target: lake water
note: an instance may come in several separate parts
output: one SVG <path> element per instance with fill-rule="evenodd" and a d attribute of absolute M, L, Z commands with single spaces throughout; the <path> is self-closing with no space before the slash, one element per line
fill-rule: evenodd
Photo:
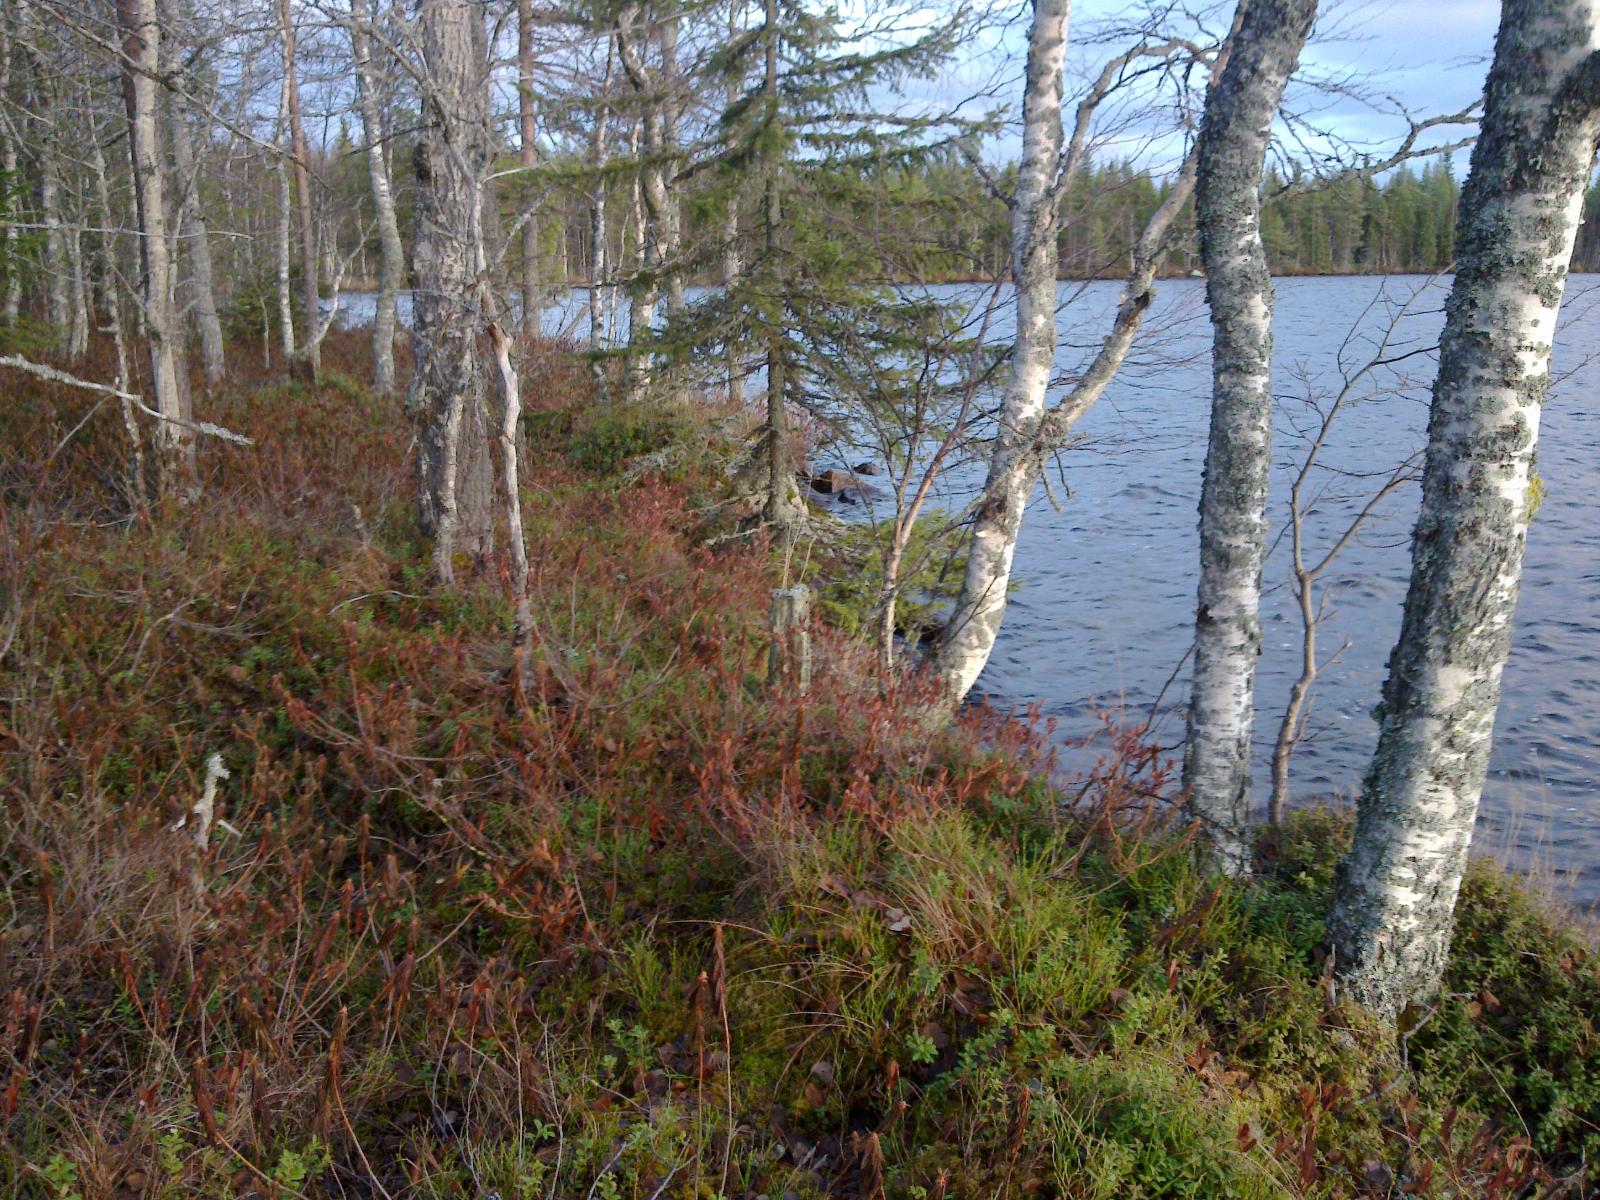
<path fill-rule="evenodd" d="M 1083 437 L 1050 471 L 1056 508 L 1042 490 L 1031 502 L 1014 565 L 1022 585 L 1010 602 L 998 646 L 977 687 L 1001 705 L 1038 705 L 1067 739 L 1092 734 L 1106 708 L 1142 719 L 1170 679 L 1155 735 L 1170 744 L 1180 740 L 1196 588 L 1197 510 L 1210 397 L 1210 343 L 1201 281 L 1163 283 L 1134 359 L 1076 431 Z M 1554 877 L 1559 890 L 1583 905 L 1600 899 L 1600 532 L 1595 499 L 1600 472 L 1600 362 L 1600 276 L 1573 276 L 1556 341 L 1555 383 L 1541 423 L 1540 468 L 1547 492 L 1530 532 L 1523 584 L 1476 847 Z M 1283 528 L 1290 480 L 1305 449 L 1306 394 L 1336 391 L 1341 369 L 1369 361 L 1376 341 L 1392 328 L 1389 353 L 1416 354 L 1368 380 L 1338 421 L 1323 455 L 1322 494 L 1306 521 L 1308 557 L 1317 559 L 1393 467 L 1422 446 L 1433 360 L 1425 351 L 1437 339 L 1448 280 L 1350 277 L 1280 279 L 1276 323 L 1274 534 Z M 1328 610 L 1318 638 L 1323 656 L 1345 647 L 1313 690 L 1309 737 L 1294 754 L 1292 780 L 1296 799 L 1354 794 L 1375 741 L 1371 715 L 1399 624 L 1418 489 L 1410 483 L 1390 496 L 1321 580 Z M 1291 684 L 1299 671 L 1300 629 L 1285 538 L 1268 559 L 1263 604 L 1264 645 L 1257 678 L 1257 794 L 1265 796 L 1267 758 Z M 1109 283 L 1061 284 L 1059 374 L 1069 377 L 1098 342 L 1121 286 Z M 546 312 L 545 329 L 587 337 L 584 295 L 576 292 Z M 949 473 L 940 502 L 957 509 L 983 476 L 975 464 Z M 345 322 L 370 320 L 370 296 L 345 298 Z M 1010 313 L 993 317 L 993 336 L 1009 337 Z M 951 288 L 951 296 L 977 296 L 978 289 Z"/>

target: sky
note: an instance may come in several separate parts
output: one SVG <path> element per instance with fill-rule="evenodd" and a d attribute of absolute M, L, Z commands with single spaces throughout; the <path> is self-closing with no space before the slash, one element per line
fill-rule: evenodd
<path fill-rule="evenodd" d="M 1299 79 L 1340 78 L 1355 81 L 1373 102 L 1312 90 L 1303 82 L 1292 86 L 1286 105 L 1315 111 L 1315 124 L 1376 151 L 1393 144 L 1407 129 L 1395 110 L 1396 103 L 1418 117 L 1461 111 L 1481 95 L 1499 15 L 1499 0 L 1324 0 L 1314 36 L 1303 55 Z M 1020 109 L 1020 75 L 1029 6 L 1009 0 L 989 0 L 1005 25 L 991 37 L 988 53 L 969 53 L 958 72 L 931 90 L 946 102 L 981 85 L 990 89 L 991 99 L 1015 115 Z M 1095 38 L 1130 12 L 1147 11 L 1152 0 L 1077 0 L 1072 7 L 1068 60 L 1069 98 L 1112 51 Z M 1118 153 L 1159 168 L 1173 156 L 1172 146 L 1142 145 L 1131 135 Z M 1225 23 L 1233 11 L 1233 0 L 1202 0 L 1192 7 L 1210 11 L 1209 26 Z M 989 152 L 997 162 L 1014 158 L 1019 147 L 1015 127 L 992 144 Z M 1457 139 L 1470 131 L 1459 128 L 1434 131 L 1433 144 Z M 1467 155 L 1461 152 L 1453 161 L 1457 175 L 1465 173 Z M 1118 50 L 1129 44 L 1125 38 L 1109 43 Z"/>
<path fill-rule="evenodd" d="M 1351 71 L 1374 74 L 1373 86 L 1391 94 L 1417 115 L 1457 112 L 1481 96 L 1499 16 L 1497 0 L 1347 0 L 1325 11 L 1302 61 L 1308 66 L 1325 71 Z M 1394 129 L 1394 125 L 1351 103 L 1329 113 L 1350 131 L 1380 137 Z M 1458 170 L 1465 167 L 1465 155 L 1458 160 Z M 1086 7 L 1105 0 L 1090 0 Z"/>

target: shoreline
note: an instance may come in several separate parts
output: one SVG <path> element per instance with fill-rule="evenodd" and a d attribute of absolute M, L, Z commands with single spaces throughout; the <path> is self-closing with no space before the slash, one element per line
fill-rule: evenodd
<path fill-rule="evenodd" d="M 1324 272 L 1289 270 L 1272 272 L 1273 279 L 1418 278 L 1445 277 L 1452 273 L 1447 271 L 1372 271 Z M 911 286 L 920 282 L 929 286 L 970 285 L 991 285 L 997 282 L 993 277 L 974 274 L 944 276 L 923 281 L 884 279 L 859 281 L 864 285 Z M 1057 279 L 1058 283 L 1122 282 L 1126 275 L 1108 274 L 1089 276 L 1060 275 Z M 380 289 L 367 280 L 340 287 L 339 293 L 343 295 L 376 295 Z M 1158 281 L 1167 282 L 1190 280 L 1203 281 L 1204 277 L 1201 273 L 1168 272 L 1158 276 Z M 569 291 L 581 290 L 590 286 L 585 279 L 570 279 L 562 283 L 549 286 Z M 691 281 L 689 286 L 709 288 L 717 286 L 716 281 Z M 1568 278 L 1600 274 L 1600 272 L 1570 271 Z M 399 291 L 406 294 L 413 289 L 406 287 Z"/>

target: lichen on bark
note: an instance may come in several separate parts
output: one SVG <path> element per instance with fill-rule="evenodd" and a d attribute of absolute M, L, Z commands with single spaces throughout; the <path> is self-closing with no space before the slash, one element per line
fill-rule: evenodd
<path fill-rule="evenodd" d="M 1228 62 L 1208 98 L 1198 150 L 1196 214 L 1214 336 L 1212 412 L 1200 507 L 1200 565 L 1192 688 L 1184 775 L 1189 812 L 1199 825 L 1218 866 L 1231 873 L 1242 873 L 1249 865 L 1248 813 L 1254 672 L 1261 641 L 1259 602 L 1267 533 L 1266 511 L 1271 461 L 1271 374 L 1273 289 L 1260 232 L 1260 189 L 1272 122 L 1316 14 L 1315 0 L 1254 0 L 1245 10 Z"/>
<path fill-rule="evenodd" d="M 1551 342 L 1600 127 L 1600 100 L 1587 82 L 1600 60 L 1600 6 L 1593 0 L 1506 0 L 1486 90 L 1485 112 L 1459 209 L 1457 273 L 1447 308 L 1429 426 L 1421 508 L 1413 543 L 1413 566 L 1400 633 L 1384 688 L 1378 745 L 1364 783 L 1353 847 L 1341 866 L 1329 930 L 1343 986 L 1359 1001 L 1391 1015 L 1436 996 L 1449 948 L 1453 916 L 1486 770 L 1535 491 L 1534 470 L 1540 408 L 1548 389 Z"/>

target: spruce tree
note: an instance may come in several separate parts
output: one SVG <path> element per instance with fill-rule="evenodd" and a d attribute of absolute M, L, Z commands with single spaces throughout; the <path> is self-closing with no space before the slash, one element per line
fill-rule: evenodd
<path fill-rule="evenodd" d="M 700 361 L 709 379 L 733 372 L 766 374 L 767 401 L 760 443 L 762 518 L 781 544 L 793 539 L 805 518 L 797 481 L 790 410 L 813 407 L 826 366 L 820 358 L 844 321 L 856 330 L 883 330 L 906 318 L 898 300 L 881 283 L 885 261 L 870 218 L 898 173 L 922 166 L 980 123 L 937 114 L 914 117 L 874 113 L 871 102 L 878 89 L 913 78 L 931 78 L 954 51 L 967 18 L 961 11 L 932 25 L 915 7 L 874 9 L 870 27 L 801 0 L 763 0 L 757 25 L 730 38 L 710 69 L 729 83 L 728 100 L 702 153 L 697 205 L 707 212 L 723 211 L 744 197 L 748 215 L 724 234 L 739 239 L 739 274 L 668 318 L 649 348 L 668 362 Z M 698 249 L 709 270 L 730 248 L 709 238 Z"/>

